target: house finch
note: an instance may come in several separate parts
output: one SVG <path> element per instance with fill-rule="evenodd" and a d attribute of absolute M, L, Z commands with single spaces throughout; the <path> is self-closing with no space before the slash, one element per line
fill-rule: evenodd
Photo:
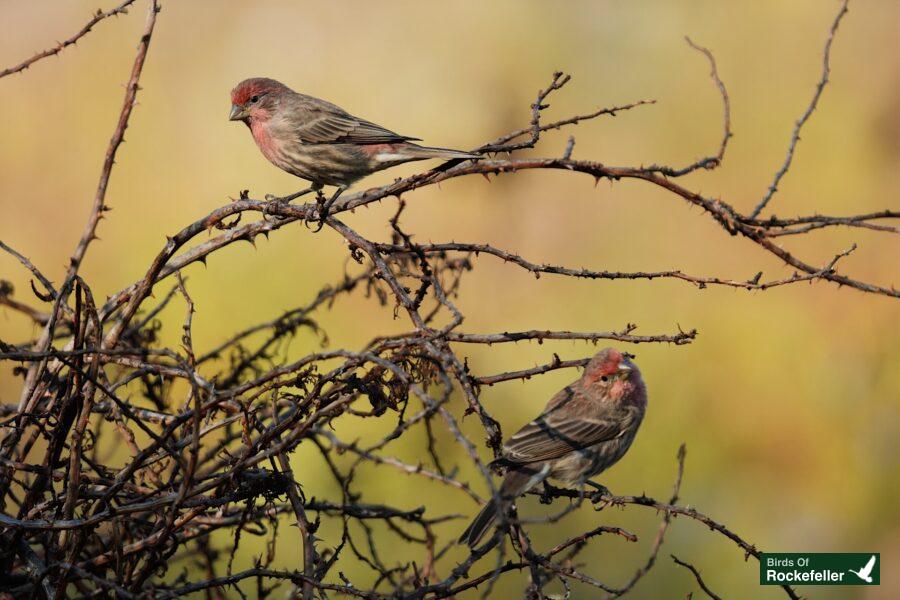
<path fill-rule="evenodd" d="M 501 511 L 505 512 L 516 498 L 549 477 L 568 485 L 584 485 L 588 479 L 602 472 L 618 461 L 629 449 L 645 413 L 647 394 L 640 372 L 627 356 L 611 347 L 596 354 L 588 364 L 582 377 L 557 393 L 538 417 L 523 427 L 504 444 L 501 457 L 490 466 L 506 470 L 498 495 L 486 505 L 460 537 L 459 542 L 474 547 L 489 529 Z"/>
<path fill-rule="evenodd" d="M 271 163 L 287 172 L 311 182 L 311 187 L 279 200 L 288 201 L 314 190 L 323 201 L 320 190 L 324 185 L 337 186 L 337 190 L 327 203 L 326 208 L 355 181 L 374 172 L 407 162 L 428 159 L 478 159 L 479 155 L 448 149 L 421 146 L 410 142 L 419 139 L 398 134 L 371 122 L 353 116 L 334 104 L 295 92 L 280 82 L 266 78 L 252 78 L 240 82 L 231 93 L 232 105 L 229 120 L 247 123 L 260 150 Z"/>

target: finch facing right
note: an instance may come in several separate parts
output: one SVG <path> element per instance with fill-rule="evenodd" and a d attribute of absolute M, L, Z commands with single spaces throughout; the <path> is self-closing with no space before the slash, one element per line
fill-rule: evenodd
<path fill-rule="evenodd" d="M 506 512 L 517 497 L 549 478 L 567 485 L 582 485 L 617 462 L 630 448 L 646 410 L 647 390 L 637 366 L 624 354 L 613 348 L 605 348 L 592 358 L 581 378 L 567 386 L 554 396 L 540 415 L 517 432 L 503 445 L 502 456 L 490 465 L 505 470 L 505 475 L 497 497 L 491 499 L 460 537 L 459 542 L 475 547 L 498 517 L 500 511 Z"/>

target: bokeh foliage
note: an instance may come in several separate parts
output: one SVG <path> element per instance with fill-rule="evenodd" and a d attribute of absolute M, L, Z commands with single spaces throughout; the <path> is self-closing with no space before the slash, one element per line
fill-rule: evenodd
<path fill-rule="evenodd" d="M 818 75 L 822 38 L 833 15 L 834 3 L 570 2 L 561 7 L 511 0 L 499 2 L 414 3 L 166 2 L 142 82 L 143 90 L 110 186 L 110 211 L 82 272 L 101 298 L 138 278 L 167 235 L 249 187 L 255 194 L 292 192 L 299 183 L 265 163 L 242 126 L 226 122 L 230 86 L 247 76 L 268 75 L 397 130 L 441 146 L 471 148 L 525 123 L 534 93 L 560 67 L 575 77 L 547 113 L 562 116 L 599 106 L 655 97 L 659 103 L 577 129 L 575 155 L 613 164 L 685 163 L 707 153 L 719 140 L 720 108 L 704 62 L 682 43 L 684 33 L 714 50 L 732 99 L 734 138 L 722 169 L 690 175 L 688 185 L 748 209 L 755 204 L 780 164 L 793 122 L 805 105 Z M 900 313 L 894 301 L 826 284 L 790 286 L 762 293 L 696 288 L 678 281 L 596 282 L 534 277 L 485 256 L 465 281 L 459 301 L 471 330 L 617 329 L 632 321 L 648 332 L 697 327 L 701 335 L 691 346 L 634 348 L 651 392 L 649 415 L 629 456 L 602 478 L 614 492 L 668 495 L 680 441 L 689 445 L 684 498 L 769 550 L 784 551 L 881 551 L 885 563 L 881 593 L 897 588 L 900 536 L 897 441 L 900 436 Z M 762 269 L 771 278 L 791 274 L 775 260 L 656 190 L 631 183 L 615 184 L 536 171 L 507 178 L 457 180 L 410 195 L 404 223 L 419 239 L 485 241 L 546 262 L 622 270 L 678 268 L 697 273 L 746 279 Z M 0 83 L 5 109 L 0 120 L 0 236 L 58 278 L 81 229 L 128 71 L 142 9 L 99 28 L 67 53 Z M 778 215 L 856 213 L 895 207 L 900 187 L 900 78 L 899 5 L 888 0 L 854 5 L 834 48 L 832 80 L 772 208 Z M 250 245 L 232 247 L 186 273 L 196 306 L 195 344 L 202 352 L 229 333 L 302 303 L 342 270 L 347 248 L 332 232 L 310 235 L 292 229 Z M 594 512 L 586 509 L 557 525 L 534 529 L 542 544 L 588 528 L 598 519 L 641 533 L 639 544 L 599 539 L 582 556 L 601 579 L 622 580 L 640 562 L 657 523 L 639 510 Z M 677 521 L 669 533 L 670 549 L 698 566 L 712 586 L 730 597 L 765 597 L 779 592 L 758 588 L 756 566 L 691 522 Z M 8 64 L 71 32 L 95 4 L 5 1 L 0 26 L 0 54 Z M 861 277 L 888 285 L 897 278 L 897 242 L 879 234 L 837 230 L 808 239 L 784 241 L 824 262 L 856 240 L 861 248 L 842 265 Z M 374 335 L 401 329 L 389 309 L 361 296 L 342 300 L 324 320 L 332 347 L 359 347 Z M 526 422 L 574 373 L 559 372 L 524 383 L 506 383 L 484 391 L 482 398 L 508 432 Z M 478 373 L 491 373 L 594 352 L 583 343 L 547 342 L 471 349 L 469 364 Z M 373 500 L 471 514 L 476 507 L 418 479 L 374 473 L 366 484 Z M 636 597 L 682 596 L 696 586 L 685 571 L 664 560 L 635 593 Z M 334 492 L 324 465 L 300 451 L 292 459 L 314 497 Z M 347 218 L 359 230 L 387 239 L 391 202 Z M 0 309 L 0 338 L 19 341 L 35 333 L 19 316 Z M 0 273 L 26 295 L 29 281 L 9 257 L 0 256 Z M 0 373 L 0 403 L 15 403 L 19 384 L 5 365 Z M 250 565 L 266 542 L 246 536 L 235 564 Z M 303 332 L 285 352 L 298 356 L 320 346 L 319 336 Z M 346 420 L 343 439 L 377 434 L 369 422 Z M 179 307 L 163 314 L 171 342 L 177 339 L 183 314 Z M 410 439 L 394 451 L 414 463 L 421 440 Z M 285 561 L 297 545 L 286 528 L 279 552 Z M 567 138 L 550 134 L 543 148 L 560 152 Z M 400 168 L 365 182 L 386 182 L 415 168 Z M 528 500 L 522 510 L 537 515 L 545 508 Z M 448 536 L 464 523 L 443 525 Z M 840 597 L 820 587 L 817 597 Z"/>

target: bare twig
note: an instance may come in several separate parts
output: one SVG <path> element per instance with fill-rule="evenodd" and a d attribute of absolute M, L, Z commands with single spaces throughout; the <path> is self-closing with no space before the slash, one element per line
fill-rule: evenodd
<path fill-rule="evenodd" d="M 135 2 L 135 0 L 126 0 L 119 5 L 107 11 L 98 10 L 84 26 L 76 34 L 52 47 L 37 53 L 36 54 L 17 65 L 0 71 L 0 78 L 13 74 L 21 72 L 28 68 L 33 64 L 45 58 L 59 54 L 62 50 L 69 46 L 76 44 L 80 39 L 89 33 L 96 24 L 105 19 L 119 14 L 126 13 L 129 6 Z"/>
<path fill-rule="evenodd" d="M 825 44 L 823 54 L 823 65 L 822 74 L 817 84 L 812 98 L 805 111 L 796 122 L 788 147 L 785 159 L 781 167 L 776 173 L 773 180 L 764 196 L 750 214 L 751 219 L 757 218 L 767 205 L 778 189 L 781 180 L 790 168 L 796 147 L 800 139 L 800 132 L 817 107 L 820 98 L 829 80 L 830 70 L 830 57 L 831 47 L 841 21 L 848 11 L 849 0 L 842 0 L 840 8 L 830 28 Z"/>
<path fill-rule="evenodd" d="M 692 565 L 679 559 L 673 554 L 671 557 L 675 563 L 689 570 L 692 574 L 703 591 L 713 600 L 721 600 L 721 598 L 710 589 L 703 580 L 698 570 Z"/>

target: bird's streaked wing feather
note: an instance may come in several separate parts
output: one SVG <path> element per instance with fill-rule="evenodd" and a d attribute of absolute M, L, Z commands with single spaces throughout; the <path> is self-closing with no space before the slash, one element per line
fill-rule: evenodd
<path fill-rule="evenodd" d="M 306 107 L 304 118 L 299 120 L 295 131 L 302 142 L 311 144 L 324 143 L 347 143 L 364 144 L 395 143 L 419 139 L 398 134 L 374 123 L 353 116 L 334 105 L 321 101 Z"/>
<path fill-rule="evenodd" d="M 622 423 L 609 420 L 586 418 L 570 417 L 551 412 L 539 417 L 525 426 L 504 444 L 503 454 L 508 460 L 518 463 L 525 463 L 558 458 L 570 452 L 591 446 L 615 438 L 623 431 Z"/>

